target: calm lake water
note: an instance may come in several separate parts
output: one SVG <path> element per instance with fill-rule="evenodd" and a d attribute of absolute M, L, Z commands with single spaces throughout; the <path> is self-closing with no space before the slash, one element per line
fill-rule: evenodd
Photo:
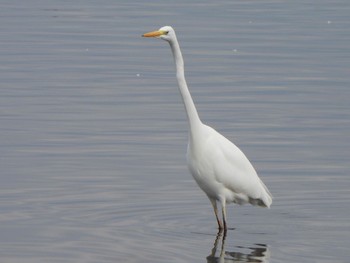
<path fill-rule="evenodd" d="M 81 1 L 5 0 L 0 2 L 0 58 L 1 62 L 0 131 L 0 262 L 325 262 L 349 262 L 350 232 L 350 76 L 350 2 L 346 0 L 268 1 L 152 1 Z M 177 89 L 173 61 L 168 44 L 160 40 L 142 38 L 141 34 L 165 25 L 172 25 L 176 30 L 185 59 L 187 80 L 202 120 L 215 128 L 237 144 L 247 155 L 275 197 L 271 209 L 232 205 L 228 207 L 229 230 L 225 240 L 217 235 L 216 222 L 209 202 L 190 176 L 185 163 L 187 125 L 183 106 Z"/>

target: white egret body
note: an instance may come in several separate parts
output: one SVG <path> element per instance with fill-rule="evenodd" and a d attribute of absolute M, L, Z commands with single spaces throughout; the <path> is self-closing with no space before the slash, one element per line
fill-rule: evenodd
<path fill-rule="evenodd" d="M 165 26 L 156 31 L 150 32 L 143 35 L 145 37 L 153 37 L 160 38 L 167 41 L 170 45 L 174 58 L 176 66 L 176 74 L 179 88 L 183 101 L 187 115 L 189 126 L 189 139 L 187 153 L 187 161 L 189 169 L 193 177 L 199 186 L 207 195 L 213 206 L 218 225 L 220 230 L 227 230 L 226 209 L 226 203 L 233 203 L 242 204 L 249 203 L 264 207 L 270 207 L 272 200 L 272 196 L 268 189 L 258 176 L 253 166 L 241 150 L 225 137 L 212 128 L 202 123 L 199 117 L 187 86 L 184 74 L 184 62 L 175 32 L 171 26 Z M 218 215 L 217 202 L 221 204 L 223 223 L 220 219 Z"/>

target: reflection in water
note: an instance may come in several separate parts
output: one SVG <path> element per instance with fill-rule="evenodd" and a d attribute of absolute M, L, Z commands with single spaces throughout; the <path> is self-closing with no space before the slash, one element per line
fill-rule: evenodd
<path fill-rule="evenodd" d="M 207 263 L 226 262 L 248 262 L 252 263 L 263 262 L 268 263 L 270 258 L 270 253 L 267 245 L 263 244 L 255 244 L 250 247 L 236 246 L 236 251 L 228 252 L 230 251 L 225 251 L 225 244 L 226 234 L 219 232 L 216 237 L 211 253 L 207 258 Z M 221 244 L 220 253 L 216 257 L 216 252 L 221 240 Z"/>

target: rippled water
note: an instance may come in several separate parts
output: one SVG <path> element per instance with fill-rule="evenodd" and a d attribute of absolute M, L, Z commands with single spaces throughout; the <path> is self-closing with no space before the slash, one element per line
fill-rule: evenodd
<path fill-rule="evenodd" d="M 0 132 L 0 256 L 1 262 L 321 262 L 348 262 L 350 241 L 350 181 L 349 177 L 350 115 L 350 45 L 350 3 L 344 0 L 330 1 L 178 1 L 171 3 L 160 1 L 30 1 L 23 3 L 19 1 L 1 1 L 0 6 L 0 57 L 1 61 Z M 186 119 L 175 81 L 173 62 L 168 45 L 160 40 L 140 38 L 143 33 L 164 25 L 175 26 L 185 59 L 187 79 L 202 119 L 239 145 L 251 160 L 275 197 L 271 209 L 229 206 L 228 214 L 230 230 L 225 238 L 217 236 L 215 220 L 210 203 L 191 178 L 185 164 L 187 133 Z"/>

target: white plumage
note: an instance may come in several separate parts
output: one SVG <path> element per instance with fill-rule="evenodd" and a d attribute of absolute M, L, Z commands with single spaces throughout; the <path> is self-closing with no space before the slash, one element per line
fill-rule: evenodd
<path fill-rule="evenodd" d="M 220 230 L 227 231 L 226 208 L 227 203 L 232 203 L 242 204 L 249 203 L 264 207 L 270 207 L 272 200 L 272 196 L 268 189 L 258 176 L 253 166 L 241 150 L 225 137 L 212 128 L 202 123 L 200 119 L 188 89 L 184 74 L 184 65 L 182 56 L 175 32 L 171 26 L 165 26 L 156 31 L 150 32 L 143 35 L 145 37 L 156 37 L 165 40 L 170 44 L 176 65 L 176 74 L 180 91 L 184 104 L 187 115 L 189 126 L 189 139 L 187 153 L 187 161 L 189 169 L 193 177 L 199 186 L 207 195 L 213 206 L 218 225 Z M 222 208 L 222 222 L 218 215 L 217 202 L 219 202 Z"/>

